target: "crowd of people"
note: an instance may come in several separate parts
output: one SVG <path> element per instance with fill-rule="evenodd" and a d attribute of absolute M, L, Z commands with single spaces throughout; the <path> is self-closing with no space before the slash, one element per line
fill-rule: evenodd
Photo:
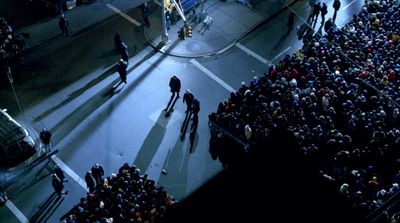
<path fill-rule="evenodd" d="M 0 17 L 0 73 L 6 73 L 7 67 L 11 64 L 19 63 L 21 59 L 22 51 L 25 46 L 25 41 L 22 34 L 16 34 L 13 29 L 11 25 L 10 26 L 4 17 Z"/>
<path fill-rule="evenodd" d="M 400 165 L 399 161 L 400 149 L 400 114 L 399 110 L 400 100 L 400 53 L 399 49 L 400 19 L 398 1 L 367 0 L 359 13 L 354 15 L 344 27 L 330 29 L 324 36 L 314 35 L 311 40 L 293 55 L 287 55 L 275 65 L 270 67 L 263 75 L 256 77 L 247 85 L 243 83 L 239 90 L 231 93 L 230 98 L 220 103 L 216 112 L 210 115 L 210 120 L 221 127 L 223 131 L 212 131 L 210 146 L 215 156 L 219 155 L 217 150 L 222 150 L 223 140 L 235 141 L 223 132 L 227 132 L 247 145 L 263 145 L 270 132 L 276 129 L 287 129 L 294 135 L 299 155 L 317 168 L 322 177 L 334 187 L 350 208 L 365 217 L 399 191 L 400 179 Z M 393 209 L 382 222 L 388 222 L 397 215 Z M 268 150 L 268 145 L 256 147 Z"/>
<path fill-rule="evenodd" d="M 77 205 L 76 205 L 59 220 L 66 223 L 83 222 L 99 222 L 103 223 L 120 222 L 151 223 L 155 222 L 163 216 L 169 209 L 174 207 L 178 201 L 166 192 L 163 187 L 157 186 L 154 180 L 148 179 L 147 174 L 141 174 L 139 169 L 134 165 L 124 163 L 119 169 L 117 174 L 114 173 L 109 177 L 104 178 L 104 170 L 101 164 L 95 164 L 87 173 L 85 178 L 89 191 L 86 197 L 82 197 Z"/>

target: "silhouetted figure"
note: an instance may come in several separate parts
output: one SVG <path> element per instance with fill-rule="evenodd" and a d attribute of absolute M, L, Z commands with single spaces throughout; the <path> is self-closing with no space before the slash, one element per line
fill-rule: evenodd
<path fill-rule="evenodd" d="M 94 164 L 96 165 L 92 166 L 91 171 L 93 177 L 96 183 L 96 184 L 100 184 L 103 176 L 104 176 L 104 170 L 101 164 Z"/>
<path fill-rule="evenodd" d="M 52 177 L 52 184 L 53 188 L 58 196 L 61 196 L 63 194 L 68 194 L 68 191 L 63 191 L 64 186 L 62 181 L 58 178 L 56 174 L 53 174 Z"/>
<path fill-rule="evenodd" d="M 95 187 L 95 181 L 92 176 L 92 172 L 91 171 L 87 171 L 85 175 L 85 181 L 87 185 L 87 187 L 90 193 L 94 191 Z"/>
<path fill-rule="evenodd" d="M 333 21 L 335 21 L 337 14 L 337 12 L 340 8 L 341 4 L 340 0 L 334 0 L 332 8 L 333 6 L 334 10 Z"/>
<path fill-rule="evenodd" d="M 321 24 L 323 26 L 325 22 L 325 16 L 328 12 L 328 9 L 326 3 L 323 3 L 320 10 L 321 14 L 321 19 L 322 17 Z"/>
<path fill-rule="evenodd" d="M 312 11 L 310 24 L 312 25 L 314 22 L 314 26 L 315 25 L 318 19 L 319 14 L 321 9 L 321 4 L 319 1 L 318 3 L 314 4 Z"/>
<path fill-rule="evenodd" d="M 163 110 L 167 112 L 165 116 L 168 117 L 169 115 L 173 110 L 174 105 L 178 98 L 180 98 L 179 92 L 180 92 L 181 87 L 181 83 L 179 78 L 174 74 L 171 78 L 169 82 L 169 84 L 170 90 L 172 94 L 170 99 L 165 109 Z"/>
<path fill-rule="evenodd" d="M 186 103 L 186 109 L 185 114 L 186 112 L 185 118 L 183 124 L 181 128 L 181 133 L 184 133 L 186 129 L 192 113 L 192 105 L 194 98 L 193 94 L 191 93 L 189 89 L 187 89 L 183 97 L 183 103 Z M 183 139 L 185 137 L 182 137 L 182 141 Z"/>
<path fill-rule="evenodd" d="M 52 149 L 51 140 L 52 135 L 50 131 L 45 128 L 44 127 L 40 133 L 39 132 L 39 137 L 41 141 L 41 145 L 40 147 L 39 154 L 40 156 L 41 152 L 48 153 L 50 153 Z"/>
<path fill-rule="evenodd" d="M 187 89 L 183 97 L 183 103 L 186 103 L 186 109 L 185 113 L 189 113 L 191 109 L 191 108 L 194 98 L 193 94 L 191 93 L 189 89 Z"/>
<path fill-rule="evenodd" d="M 199 115 L 198 114 L 200 110 L 200 104 L 199 100 L 195 98 L 193 101 L 192 106 L 192 110 L 193 114 Z"/>
<path fill-rule="evenodd" d="M 58 23 L 63 35 L 68 36 L 69 34 L 68 28 L 69 24 L 69 23 L 65 17 L 63 13 L 60 18 Z"/>
<path fill-rule="evenodd" d="M 287 33 L 290 33 L 293 29 L 295 14 L 294 12 L 290 12 L 287 23 L 287 27 L 288 27 Z"/>
<path fill-rule="evenodd" d="M 150 20 L 149 22 L 150 9 L 148 5 L 148 3 L 144 3 L 141 8 L 142 8 L 142 16 L 144 23 L 145 27 L 150 28 Z"/>
<path fill-rule="evenodd" d="M 57 165 L 56 166 L 53 172 L 55 173 L 53 174 L 57 174 L 56 175 L 60 180 L 62 182 L 67 182 L 69 181 L 65 179 L 65 176 L 63 170 L 59 167 L 61 166 Z"/>
<path fill-rule="evenodd" d="M 116 68 L 120 78 L 120 82 L 114 87 L 117 88 L 120 84 L 124 83 L 127 84 L 127 69 L 128 63 L 122 59 L 121 58 L 117 64 L 116 63 Z"/>

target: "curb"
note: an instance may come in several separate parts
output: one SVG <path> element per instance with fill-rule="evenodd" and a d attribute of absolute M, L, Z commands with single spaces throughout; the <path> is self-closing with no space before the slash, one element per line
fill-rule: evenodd
<path fill-rule="evenodd" d="M 299 0 L 293 0 L 288 4 L 287 4 L 282 8 L 270 16 L 259 22 L 255 24 L 246 32 L 240 35 L 228 44 L 225 46 L 219 49 L 206 53 L 190 54 L 176 53 L 163 49 L 164 45 L 160 45 L 160 43 L 156 44 L 153 40 L 149 40 L 150 38 L 147 32 L 147 29 L 144 29 L 144 36 L 148 44 L 156 51 L 166 55 L 182 58 L 205 58 L 217 55 L 222 53 L 226 51 L 235 45 L 235 44 L 248 35 L 252 32 L 260 27 L 266 23 L 270 20 L 274 18 L 279 14 L 285 10 L 290 6 L 296 3 Z"/>

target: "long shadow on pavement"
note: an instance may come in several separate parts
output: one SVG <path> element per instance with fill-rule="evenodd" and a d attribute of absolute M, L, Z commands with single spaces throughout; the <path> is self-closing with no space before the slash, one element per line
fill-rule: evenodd
<path fill-rule="evenodd" d="M 164 117 L 164 112 L 160 112 L 160 114 L 156 122 L 150 131 L 143 143 L 133 163 L 134 164 L 139 168 L 144 171 L 148 168 L 161 143 L 164 136 L 166 132 L 166 127 L 168 123 L 169 119 Z"/>
<path fill-rule="evenodd" d="M 189 161 L 190 153 L 188 149 L 183 149 L 184 142 L 181 141 L 179 136 L 176 141 L 175 145 L 172 150 L 168 154 L 162 167 L 167 170 L 168 174 L 164 175 L 160 175 L 159 179 L 157 184 L 164 187 L 168 193 L 174 196 L 176 194 L 186 194 L 188 171 L 187 172 Z M 182 199 L 181 197 L 177 199 Z"/>
<path fill-rule="evenodd" d="M 147 69 L 136 79 L 132 83 L 128 82 L 127 87 L 126 85 L 124 89 L 112 102 L 109 108 L 102 109 L 97 115 L 97 116 L 90 120 L 90 124 L 87 125 L 76 133 L 84 139 L 86 136 L 92 134 L 98 127 L 102 122 L 108 118 L 108 113 L 112 112 L 112 109 L 118 106 L 132 91 L 144 78 L 154 70 L 157 66 L 168 54 L 162 54 L 156 61 L 152 63 L 152 66 Z M 157 51 L 153 50 L 141 60 L 128 70 L 128 74 L 142 63 L 146 61 L 154 55 L 157 54 Z M 64 134 L 57 137 L 59 140 L 53 140 L 54 144 L 55 145 L 72 130 L 76 126 L 71 126 L 69 131 L 63 131 Z M 78 140 L 76 143 L 76 148 L 83 142 Z M 71 156 L 75 154 L 69 149 L 70 153 L 64 155 Z M 177 45 L 178 41 L 177 41 L 171 44 Z M 115 84 L 118 80 L 115 80 L 114 83 Z M 62 122 L 59 123 L 62 125 Z"/>

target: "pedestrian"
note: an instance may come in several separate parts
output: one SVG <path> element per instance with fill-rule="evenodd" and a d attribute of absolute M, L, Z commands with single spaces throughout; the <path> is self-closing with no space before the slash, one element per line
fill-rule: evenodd
<path fill-rule="evenodd" d="M 311 20 L 310 24 L 312 25 L 313 23 L 316 24 L 316 22 L 317 22 L 321 7 L 321 3 L 319 2 L 315 4 L 314 5 L 312 11 Z"/>
<path fill-rule="evenodd" d="M 92 193 L 94 191 L 95 187 L 95 181 L 92 176 L 92 172 L 91 171 L 87 171 L 85 175 L 85 180 L 87 187 L 89 191 L 89 193 Z"/>
<path fill-rule="evenodd" d="M 183 103 L 186 103 L 186 109 L 185 113 L 189 113 L 191 110 L 191 108 L 194 97 L 190 90 L 188 89 L 187 89 L 183 97 Z"/>
<path fill-rule="evenodd" d="M 61 196 L 63 194 L 68 194 L 68 191 L 63 191 L 64 186 L 62 181 L 58 178 L 56 174 L 53 174 L 52 177 L 52 184 L 53 188 L 58 196 Z"/>
<path fill-rule="evenodd" d="M 326 33 L 329 33 L 334 27 L 334 23 L 332 19 L 333 18 L 329 18 L 325 24 L 324 29 Z"/>
<path fill-rule="evenodd" d="M 55 173 L 53 174 L 57 174 L 56 175 L 60 180 L 62 182 L 68 182 L 67 178 L 66 180 L 65 177 L 63 170 L 59 167 L 61 166 L 57 165 L 56 166 L 53 172 Z"/>
<path fill-rule="evenodd" d="M 293 11 L 291 11 L 288 18 L 287 25 L 288 28 L 287 33 L 290 33 L 293 29 L 295 14 Z"/>
<path fill-rule="evenodd" d="M 43 128 L 39 135 L 40 141 L 41 139 L 41 144 L 39 152 L 39 157 L 41 153 L 41 152 L 48 153 L 50 153 L 52 149 L 51 140 L 52 135 L 50 131 L 45 128 Z"/>
<path fill-rule="evenodd" d="M 142 16 L 144 23 L 145 27 L 150 28 L 150 22 L 149 20 L 150 10 L 147 2 L 143 4 L 141 8 L 142 8 Z"/>
<path fill-rule="evenodd" d="M 166 116 L 168 116 L 170 111 L 169 112 L 169 108 L 172 102 L 174 101 L 174 102 L 171 107 L 170 110 L 173 111 L 173 108 L 176 101 L 180 97 L 179 93 L 181 88 L 181 83 L 180 79 L 175 75 L 177 74 L 173 74 L 173 75 L 170 79 L 169 83 L 170 91 L 172 94 L 170 99 L 168 103 L 166 108 L 163 110 L 167 112 Z"/>
<path fill-rule="evenodd" d="M 172 24 L 171 23 L 171 14 L 169 10 L 168 9 L 165 13 L 165 17 L 166 29 L 169 30 Z"/>
<path fill-rule="evenodd" d="M 65 17 L 65 16 L 63 13 L 60 17 L 59 21 L 58 23 L 63 35 L 68 36 L 69 34 L 68 28 L 69 24 L 69 23 Z"/>
<path fill-rule="evenodd" d="M 323 3 L 320 10 L 321 14 L 321 19 L 322 17 L 321 24 L 323 26 L 325 22 L 325 16 L 328 12 L 328 9 L 326 3 Z"/>
<path fill-rule="evenodd" d="M 120 51 L 121 59 L 128 63 L 129 63 L 128 47 L 124 42 L 122 42 Z"/>
<path fill-rule="evenodd" d="M 120 78 L 120 82 L 114 87 L 117 88 L 120 84 L 124 83 L 127 84 L 127 70 L 128 64 L 125 60 L 121 59 L 120 59 L 116 65 L 116 68 Z"/>
<path fill-rule="evenodd" d="M 104 176 L 104 170 L 101 164 L 94 164 L 96 165 L 92 166 L 91 171 L 93 177 L 96 183 L 96 185 L 101 184 L 102 177 Z"/>
<path fill-rule="evenodd" d="M 341 4 L 340 0 L 334 0 L 332 8 L 333 6 L 334 10 L 333 21 L 335 21 L 337 14 L 337 12 L 340 8 Z"/>
<path fill-rule="evenodd" d="M 194 115 L 198 115 L 198 114 L 200 110 L 200 104 L 199 100 L 195 98 L 193 101 L 192 106 L 192 111 Z"/>

